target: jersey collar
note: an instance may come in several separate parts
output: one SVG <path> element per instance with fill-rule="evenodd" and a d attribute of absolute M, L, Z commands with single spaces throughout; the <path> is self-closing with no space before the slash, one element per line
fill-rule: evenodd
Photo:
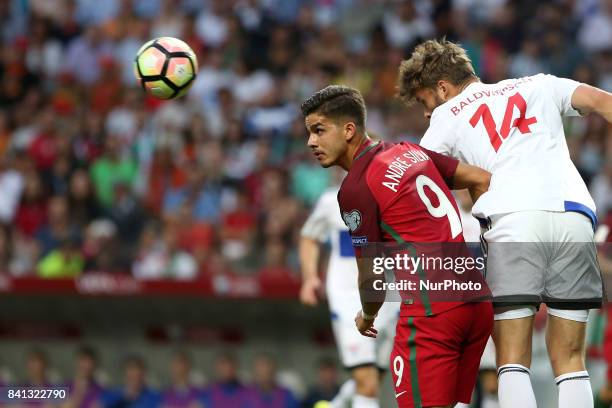
<path fill-rule="evenodd" d="M 358 160 L 362 156 L 380 143 L 380 139 L 375 141 L 369 138 L 367 138 L 359 147 L 356 152 L 354 157 L 354 161 Z"/>
<path fill-rule="evenodd" d="M 448 105 L 453 101 L 455 100 L 459 100 L 461 96 L 462 95 L 468 91 L 468 89 L 472 88 L 477 85 L 482 85 L 483 83 L 479 80 L 472 82 L 465 87 L 460 93 L 456 95 L 437 107 L 432 111 L 432 118 L 438 109 L 439 110 L 438 108 L 441 108 Z"/>

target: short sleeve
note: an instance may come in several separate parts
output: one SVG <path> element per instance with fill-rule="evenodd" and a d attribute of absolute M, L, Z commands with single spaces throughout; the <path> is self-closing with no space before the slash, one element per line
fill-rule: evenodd
<path fill-rule="evenodd" d="M 382 236 L 380 228 L 379 211 L 376 199 L 372 194 L 365 180 L 360 180 L 357 186 L 353 186 L 348 189 L 341 189 L 338 198 L 341 210 L 341 215 L 345 224 L 349 229 L 355 253 L 358 258 L 361 254 L 361 249 L 368 244 L 381 242 Z"/>
<path fill-rule="evenodd" d="M 422 147 L 436 152 L 450 156 L 454 156 L 454 136 L 451 128 L 450 130 L 445 123 L 444 117 L 444 112 L 439 112 L 435 111 L 430 121 L 430 125 L 419 143 Z M 445 121 L 448 123 L 451 121 Z"/>
<path fill-rule="evenodd" d="M 572 96 L 577 87 L 581 85 L 581 83 L 570 79 L 557 77 L 553 75 L 544 75 L 545 79 L 545 88 L 550 92 L 555 103 L 561 115 L 566 116 L 580 116 L 580 113 L 571 105 Z"/>
<path fill-rule="evenodd" d="M 437 169 L 439 171 L 449 188 L 452 188 L 454 176 L 459 163 L 457 159 L 441 154 L 425 148 L 422 148 L 432 161 Z"/>
<path fill-rule="evenodd" d="M 302 227 L 300 235 L 303 237 L 314 239 L 320 242 L 325 242 L 328 238 L 331 226 L 329 220 L 330 207 L 333 203 L 333 209 L 336 203 L 330 202 L 330 196 L 334 201 L 335 199 L 334 195 L 329 193 L 324 193 L 318 200 L 309 216 Z"/>

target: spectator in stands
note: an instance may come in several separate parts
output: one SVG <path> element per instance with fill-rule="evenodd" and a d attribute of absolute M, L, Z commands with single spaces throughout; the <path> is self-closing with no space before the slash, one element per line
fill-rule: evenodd
<path fill-rule="evenodd" d="M 0 275 L 8 273 L 11 271 L 12 249 L 12 242 L 10 238 L 9 233 L 10 229 L 6 227 L 1 226 L 0 229 Z"/>
<path fill-rule="evenodd" d="M 69 192 L 70 178 L 73 169 L 73 159 L 70 154 L 70 150 L 71 148 L 68 134 L 67 136 L 68 129 L 62 129 L 61 134 L 57 137 L 56 142 L 57 155 L 45 181 L 52 195 L 65 195 Z"/>
<path fill-rule="evenodd" d="M 169 227 L 164 230 L 162 237 L 155 236 L 155 226 L 149 226 L 141 239 L 141 252 L 139 257 L 135 261 L 132 268 L 134 276 L 140 279 L 177 279 L 188 280 L 193 279 L 197 276 L 198 270 L 198 266 L 196 261 L 190 253 L 182 249 L 179 245 L 179 232 L 175 226 Z"/>
<path fill-rule="evenodd" d="M 158 146 L 153 153 L 153 157 L 150 167 L 148 178 L 147 194 L 145 200 L 147 208 L 151 213 L 157 216 L 161 213 L 163 199 L 164 195 L 167 190 L 182 187 L 186 182 L 185 170 L 174 159 L 172 151 L 169 146 Z"/>
<path fill-rule="evenodd" d="M 322 172 L 319 165 L 319 169 L 315 168 L 314 164 L 309 162 L 301 163 L 293 168 L 291 174 L 292 179 L 291 181 L 294 194 L 303 201 L 308 204 L 313 204 L 316 200 L 329 185 L 330 179 L 329 171 Z"/>
<path fill-rule="evenodd" d="M 112 47 L 110 43 L 104 39 L 103 33 L 100 26 L 95 24 L 86 24 L 83 34 L 72 40 L 66 51 L 65 70 L 74 76 L 80 84 L 91 85 L 97 81 L 101 75 L 101 66 L 100 61 L 104 58 L 112 55 Z M 99 7 L 100 3 L 96 2 L 96 6 L 91 8 L 92 11 Z"/>
<path fill-rule="evenodd" d="M 26 237 L 33 237 L 46 221 L 47 215 L 47 204 L 45 200 L 42 183 L 39 173 L 35 171 L 29 171 L 24 176 L 24 188 L 20 203 L 18 207 L 15 219 L 15 230 Z M 2 188 L 3 192 L 8 190 Z"/>
<path fill-rule="evenodd" d="M 603 171 L 592 180 L 590 188 L 597 210 L 598 219 L 604 219 L 608 212 L 612 210 L 612 162 L 608 161 L 604 166 Z"/>
<path fill-rule="evenodd" d="M 96 408 L 102 395 L 103 389 L 98 383 L 95 378 L 98 360 L 95 350 L 87 346 L 83 346 L 77 351 L 74 376 L 72 382 L 68 384 L 68 400 L 62 406 L 62 408 Z"/>
<path fill-rule="evenodd" d="M 124 365 L 124 384 L 118 388 L 104 392 L 101 398 L 101 403 L 104 408 L 132 408 L 157 407 L 161 401 L 160 395 L 155 391 L 146 385 L 146 368 L 144 360 L 139 356 L 133 355 L 126 358 Z"/>
<path fill-rule="evenodd" d="M 90 178 L 88 173 L 84 168 L 79 168 L 74 171 L 71 176 L 70 181 L 68 196 L 71 215 L 71 218 L 82 230 L 93 220 L 100 216 L 101 212 L 97 201 L 95 197 Z"/>
<path fill-rule="evenodd" d="M 0 111 L 0 155 L 5 156 L 8 151 L 12 136 L 12 127 L 9 121 L 9 113 L 6 111 Z"/>
<path fill-rule="evenodd" d="M 144 228 L 139 239 L 138 249 L 134 257 L 134 262 L 132 266 L 132 273 L 135 277 L 143 279 L 160 277 L 162 275 L 165 262 L 164 253 L 163 242 L 160 237 L 162 227 L 160 223 L 155 221 L 149 221 Z"/>
<path fill-rule="evenodd" d="M 139 201 L 132 191 L 131 187 L 128 183 L 122 182 L 117 182 L 114 186 L 114 199 L 112 204 L 106 211 L 109 219 L 116 225 L 118 234 L 123 244 L 129 247 L 134 246 L 139 237 L 145 222 L 146 215 Z"/>
<path fill-rule="evenodd" d="M 58 129 L 59 125 L 55 121 L 54 112 L 51 107 L 47 107 L 44 111 L 40 113 L 34 135 L 28 146 L 27 150 L 28 156 L 32 158 L 38 171 L 44 176 L 49 174 L 48 172 L 52 167 L 57 156 L 57 145 Z"/>
<path fill-rule="evenodd" d="M 73 242 L 76 243 L 80 241 L 81 236 L 81 232 L 71 219 L 68 204 L 68 199 L 64 196 L 55 196 L 49 199 L 47 207 L 47 224 L 38 230 L 36 237 L 40 245 L 41 256 L 45 256 L 55 249 L 59 247 L 61 243 Z"/>
<path fill-rule="evenodd" d="M 299 403 L 291 391 L 277 383 L 276 375 L 276 363 L 272 357 L 268 355 L 262 354 L 255 358 L 253 366 L 253 373 L 254 383 L 250 391 L 250 401 L 253 408 L 295 408 L 299 407 Z"/>
<path fill-rule="evenodd" d="M 178 247 L 189 255 L 193 257 L 197 264 L 198 271 L 202 271 L 209 258 L 215 242 L 217 233 L 215 228 L 212 224 L 194 219 L 192 207 L 187 201 L 181 207 L 177 213 L 167 219 L 166 230 L 172 228 L 177 230 Z"/>
<path fill-rule="evenodd" d="M 253 248 L 254 239 L 256 238 L 256 220 L 255 213 L 249 205 L 247 195 L 242 191 L 238 191 L 236 197 L 236 205 L 234 209 L 227 212 L 223 218 L 222 223 L 221 235 L 223 243 L 222 248 L 223 255 L 229 260 L 238 261 L 246 257 Z"/>
<path fill-rule="evenodd" d="M 4 224 L 11 223 L 15 216 L 24 186 L 24 176 L 15 167 L 9 158 L 0 156 L 0 189 L 3 193 L 0 197 L 0 223 Z"/>
<path fill-rule="evenodd" d="M 170 387 L 165 390 L 162 395 L 162 408 L 202 408 L 202 404 L 200 400 L 201 394 L 200 390 L 191 383 L 191 376 L 192 364 L 189 355 L 184 351 L 179 351 L 173 355 L 170 366 L 171 382 Z"/>
<path fill-rule="evenodd" d="M 171 215 L 179 211 L 183 204 L 188 203 L 191 207 L 194 220 L 201 221 L 206 221 L 212 223 L 217 223 L 221 209 L 220 206 L 221 193 L 219 187 L 213 183 L 208 182 L 206 173 L 203 170 L 196 162 L 191 162 L 187 167 L 187 182 L 183 187 L 169 189 L 164 197 L 163 204 L 163 211 L 165 215 Z"/>
<path fill-rule="evenodd" d="M 251 395 L 248 388 L 239 381 L 237 371 L 237 363 L 235 357 L 229 354 L 223 354 L 216 359 L 215 366 L 216 382 L 205 389 L 203 396 L 203 405 L 207 408 L 222 408 L 231 407 L 250 408 Z"/>
<path fill-rule="evenodd" d="M 38 243 L 33 238 L 25 237 L 18 233 L 12 233 L 11 260 L 9 270 L 12 275 L 17 276 L 29 275 L 34 273 L 37 259 L 38 259 L 39 249 Z"/>
<path fill-rule="evenodd" d="M 113 222 L 107 219 L 98 219 L 91 222 L 85 230 L 85 236 L 82 251 L 86 261 L 85 269 L 89 271 L 108 272 L 112 273 L 115 272 L 124 273 L 129 272 L 131 263 L 130 255 L 129 251 L 131 248 L 120 241 L 117 235 L 117 228 Z"/>
<path fill-rule="evenodd" d="M 317 377 L 316 382 L 310 389 L 302 405 L 302 408 L 312 408 L 318 401 L 331 401 L 337 394 L 340 388 L 338 377 L 338 371 L 336 362 L 329 358 L 324 358 L 319 361 L 317 371 Z"/>
<path fill-rule="evenodd" d="M 396 48 L 405 49 L 409 49 L 410 46 L 414 46 L 416 42 L 430 36 L 434 33 L 434 28 L 429 16 L 419 14 L 413 2 L 395 2 L 395 5 L 386 12 L 384 16 L 384 24 L 385 34 L 389 43 Z"/>
<path fill-rule="evenodd" d="M 262 201 L 260 209 L 264 212 L 265 216 L 264 233 L 267 240 L 283 239 L 288 239 L 293 229 L 300 207 L 300 202 L 295 198 L 288 195 L 287 186 L 286 174 L 279 169 L 270 169 L 262 173 L 261 188 Z"/>
<path fill-rule="evenodd" d="M 583 22 L 578 36 L 580 44 L 589 51 L 597 51 L 610 50 L 612 47 L 612 1 L 608 0 L 600 0 L 599 5 L 595 13 L 591 13 Z"/>
<path fill-rule="evenodd" d="M 292 273 L 292 269 L 287 267 L 287 253 L 288 251 L 285 243 L 277 239 L 272 239 L 267 241 L 264 250 L 264 255 L 259 257 L 263 259 L 263 263 L 259 272 L 259 279 L 262 284 L 279 285 L 283 284 L 289 286 L 299 283 L 299 279 L 296 274 Z"/>
<path fill-rule="evenodd" d="M 82 273 L 85 263 L 78 242 L 73 238 L 67 237 L 60 240 L 57 248 L 50 251 L 41 259 L 36 268 L 38 275 L 42 278 L 72 278 L 76 277 Z"/>
<path fill-rule="evenodd" d="M 514 55 L 511 59 L 509 70 L 509 74 L 513 77 L 519 78 L 521 77 L 535 75 L 542 72 L 547 72 L 548 70 L 539 56 L 539 49 L 540 45 L 537 38 L 528 38 L 523 41 L 520 52 Z"/>
<path fill-rule="evenodd" d="M 110 207 L 114 201 L 114 188 L 117 183 L 126 183 L 131 186 L 135 182 L 137 173 L 137 163 L 129 156 L 123 156 L 121 149 L 120 140 L 116 137 L 108 136 L 105 141 L 105 150 L 103 155 L 92 164 L 91 169 L 91 177 L 96 191 L 97 197 L 102 206 L 106 208 Z"/>

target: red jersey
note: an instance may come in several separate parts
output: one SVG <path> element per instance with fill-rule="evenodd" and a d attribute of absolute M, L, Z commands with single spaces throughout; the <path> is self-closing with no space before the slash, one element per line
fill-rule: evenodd
<path fill-rule="evenodd" d="M 377 243 L 458 243 L 460 247 L 465 247 L 458 208 L 449 188 L 459 162 L 455 159 L 430 151 L 418 145 L 405 142 L 394 144 L 378 141 L 367 141 L 357 151 L 353 165 L 343 182 L 338 195 L 342 218 L 349 228 L 357 257 L 361 256 L 365 245 Z M 430 302 L 426 294 L 416 291 L 407 298 L 402 294 L 401 316 L 420 316 L 436 314 L 463 304 L 463 302 Z"/>

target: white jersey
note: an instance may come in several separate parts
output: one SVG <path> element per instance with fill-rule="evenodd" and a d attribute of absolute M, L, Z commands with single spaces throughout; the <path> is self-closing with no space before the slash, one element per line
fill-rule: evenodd
<path fill-rule="evenodd" d="M 571 160 L 563 129 L 562 116 L 577 116 L 578 112 L 571 106 L 571 96 L 580 83 L 550 75 L 539 74 L 531 77 L 504 80 L 496 84 L 471 83 L 458 95 L 438 107 L 433 111 L 429 128 L 421 140 L 421 145 L 434 151 L 452 156 L 469 164 L 483 168 L 492 173 L 489 191 L 483 194 L 474 206 L 472 212 L 478 217 L 529 210 L 564 211 L 578 211 L 588 216 L 595 223 L 595 205 L 585 184 Z"/>
<path fill-rule="evenodd" d="M 340 290 L 357 291 L 358 271 L 351 239 L 349 232 L 341 217 L 337 196 L 339 188 L 335 187 L 327 190 L 322 194 L 301 230 L 301 235 L 323 242 L 330 241 L 331 245 L 331 252 L 327 270 L 326 287 L 328 294 L 332 291 Z"/>

